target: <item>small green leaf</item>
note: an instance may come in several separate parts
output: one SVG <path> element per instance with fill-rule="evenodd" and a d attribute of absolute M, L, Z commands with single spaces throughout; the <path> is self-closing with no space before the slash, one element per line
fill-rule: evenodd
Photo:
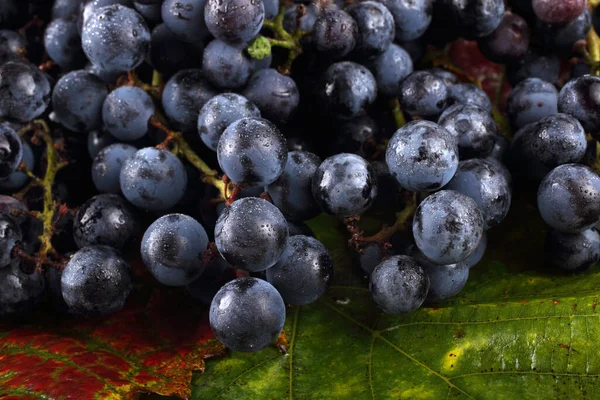
<path fill-rule="evenodd" d="M 550 399 L 593 398 L 600 390 L 600 342 L 596 339 L 600 334 L 600 313 L 595 312 L 600 290 L 600 271 L 596 268 L 579 275 L 558 274 L 543 263 L 542 252 L 545 230 L 531 199 L 517 199 L 507 221 L 489 232 L 490 247 L 483 262 L 472 269 L 469 282 L 457 298 L 436 308 L 423 308 L 412 314 L 400 317 L 383 314 L 373 303 L 350 250 L 346 247 L 348 235 L 336 218 L 322 216 L 309 223 L 317 236 L 330 249 L 336 263 L 335 284 L 323 298 L 309 306 L 290 308 L 285 328 L 289 346 L 287 355 L 283 355 L 274 347 L 252 354 L 233 353 L 228 357 L 207 362 L 206 373 L 193 375 L 193 399 L 292 399 L 305 400 L 328 399 L 527 399 L 531 398 Z"/>
<path fill-rule="evenodd" d="M 266 37 L 260 35 L 254 39 L 247 49 L 248 53 L 252 58 L 257 59 L 263 59 L 267 57 L 271 54 L 271 45 L 269 41 Z"/>

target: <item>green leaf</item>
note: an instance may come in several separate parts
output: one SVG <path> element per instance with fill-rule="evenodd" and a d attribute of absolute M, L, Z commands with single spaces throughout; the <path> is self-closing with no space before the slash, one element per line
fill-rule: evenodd
<path fill-rule="evenodd" d="M 543 263 L 541 257 L 545 230 L 531 199 L 515 199 L 516 204 L 503 226 L 489 232 L 490 247 L 484 261 L 473 269 L 468 284 L 458 297 L 437 308 L 423 308 L 409 315 L 401 317 L 382 314 L 373 303 L 346 244 L 347 236 L 338 222 L 330 217 L 321 217 L 310 223 L 317 235 L 330 249 L 336 263 L 336 282 L 326 296 L 311 306 L 290 308 L 285 329 L 289 343 L 288 353 L 284 355 L 274 347 L 252 354 L 233 353 L 228 357 L 207 362 L 206 373 L 194 375 L 192 392 L 195 399 L 440 399 L 509 399 L 530 398 L 549 399 L 592 398 L 599 393 L 600 361 L 600 320 L 596 311 L 600 289 L 600 272 L 597 268 L 580 275 L 566 275 L 555 272 Z"/>

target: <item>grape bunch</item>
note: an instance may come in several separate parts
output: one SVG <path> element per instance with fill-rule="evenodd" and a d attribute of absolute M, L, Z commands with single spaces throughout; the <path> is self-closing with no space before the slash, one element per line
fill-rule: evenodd
<path fill-rule="evenodd" d="M 349 246 L 374 302 L 387 314 L 404 314 L 457 297 L 487 250 L 489 230 L 496 229 L 509 214 L 514 192 L 534 192 L 540 217 L 549 225 L 544 257 L 556 268 L 572 272 L 585 271 L 600 260 L 600 63 L 599 44 L 600 10 L 582 0 L 371 0 L 360 1 L 186 0 L 4 0 L 0 8 L 0 316 L 11 317 L 35 310 L 48 299 L 57 312 L 83 318 L 112 315 L 126 306 L 129 295 L 141 285 L 161 285 L 179 288 L 208 312 L 214 336 L 232 351 L 254 352 L 272 344 L 283 331 L 287 306 L 303 306 L 317 301 L 347 271 L 337 271 L 334 257 L 306 223 L 323 213 L 338 217 L 348 232 Z M 396 221 L 379 221 L 383 229 L 370 237 L 362 232 L 360 217 L 378 217 L 395 213 Z M 499 63 L 503 73 L 490 88 L 486 73 Z M 467 49 L 481 64 L 466 68 L 461 49 Z M 145 271 L 131 266 L 140 259 Z"/>

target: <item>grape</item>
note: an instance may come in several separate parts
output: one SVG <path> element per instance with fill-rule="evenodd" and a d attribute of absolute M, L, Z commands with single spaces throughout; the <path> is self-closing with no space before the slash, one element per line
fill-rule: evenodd
<path fill-rule="evenodd" d="M 488 229 L 499 224 L 507 216 L 511 202 L 511 191 L 509 183 L 503 173 L 495 163 L 482 159 L 473 159 L 459 162 L 458 169 L 454 177 L 444 188 L 448 190 L 453 190 L 468 196 L 474 200 L 480 208 L 485 222 L 485 228 Z"/>
<path fill-rule="evenodd" d="M 369 163 L 359 156 L 347 153 L 341 153 L 328 158 L 317 168 L 312 181 L 312 191 L 315 199 L 319 205 L 326 213 L 343 217 L 358 215 L 366 211 L 373 203 L 377 195 L 377 184 L 374 172 Z"/>
<path fill-rule="evenodd" d="M 319 90 L 319 99 L 326 115 L 331 115 L 343 119 L 348 119 L 356 117 L 364 113 L 365 108 L 375 101 L 377 93 L 377 83 L 375 78 L 369 70 L 361 65 L 348 61 L 345 61 L 332 64 L 323 75 Z"/>
<path fill-rule="evenodd" d="M 384 161 L 372 161 L 371 165 L 375 173 L 378 189 L 378 195 L 374 207 L 379 207 L 396 206 L 401 200 L 401 195 L 403 190 L 399 185 L 397 180 L 392 175 L 386 162 Z"/>
<path fill-rule="evenodd" d="M 231 0 L 227 2 L 220 0 L 206 0 L 204 20 L 209 31 L 215 38 L 233 45 L 237 45 L 243 47 L 253 39 L 261 30 L 265 16 L 265 11 L 263 1 L 247 0 Z"/>
<path fill-rule="evenodd" d="M 179 71 L 168 80 L 164 88 L 162 96 L 162 105 L 167 116 L 171 121 L 176 129 L 180 130 L 185 133 L 192 133 L 196 128 L 198 115 L 200 110 L 208 100 L 218 94 L 203 77 L 201 70 L 197 69 L 188 69 Z"/>
<path fill-rule="evenodd" d="M 133 209 L 125 202 L 123 198 L 115 194 L 101 194 L 91 198 L 80 207 L 73 222 L 73 236 L 78 247 L 81 248 L 93 245 L 106 245 L 118 249 L 126 248 L 133 243 L 140 230 L 138 218 L 135 214 Z"/>
<path fill-rule="evenodd" d="M 255 272 L 261 271 L 271 267 L 278 261 L 285 249 L 289 234 L 287 223 L 282 213 L 272 204 L 262 199 L 251 197 L 237 200 L 223 210 L 217 221 L 215 229 L 215 243 L 219 252 L 227 262 L 235 267 Z"/>
<path fill-rule="evenodd" d="M 7 267 L 0 270 L 0 316 L 3 317 L 25 313 L 34 309 L 37 304 L 41 303 L 44 297 L 45 285 L 45 279 L 41 273 L 35 272 L 31 274 L 27 274 L 21 271 L 19 261 L 14 261 Z"/>
<path fill-rule="evenodd" d="M 395 34 L 395 22 L 393 16 L 386 6 L 375 1 L 368 0 L 364 2 L 351 4 L 348 8 L 348 12 L 355 21 L 358 27 L 358 40 L 355 51 L 355 54 L 365 57 L 371 57 L 382 53 L 387 50 L 394 40 Z"/>
<path fill-rule="evenodd" d="M 226 262 L 220 257 L 216 257 L 211 265 L 207 265 L 201 276 L 186 286 L 186 289 L 193 299 L 198 301 L 204 305 L 209 306 L 217 292 L 228 282 L 236 278 L 233 268 L 229 268 Z"/>
<path fill-rule="evenodd" d="M 553 52 L 571 54 L 573 46 L 580 40 L 585 40 L 592 26 L 592 21 L 591 12 L 586 8 L 575 20 L 565 25 L 553 25 L 538 21 L 535 27 L 537 35 L 544 47 Z"/>
<path fill-rule="evenodd" d="M 25 37 L 14 31 L 9 30 L 5 29 L 0 29 L 0 60 L 3 64 L 6 61 L 10 61 L 21 60 L 17 57 L 26 53 L 27 45 L 27 40 Z"/>
<path fill-rule="evenodd" d="M 454 85 L 459 84 L 459 80 L 457 76 L 453 73 L 444 69 L 440 68 L 432 68 L 426 71 L 430 73 L 431 73 L 442 79 L 444 83 L 445 83 L 447 87 L 450 87 Z"/>
<path fill-rule="evenodd" d="M 113 248 L 106 246 L 89 246 L 78 250 L 72 257 L 63 271 L 61 278 L 61 285 L 63 297 L 71 313 L 87 317 L 108 315 L 121 310 L 124 306 L 127 298 L 132 289 L 133 274 L 129 265 Z"/>
<path fill-rule="evenodd" d="M 0 123 L 0 179 L 8 178 L 19 166 L 23 157 L 23 143 L 17 132 L 5 123 Z"/>
<path fill-rule="evenodd" d="M 577 19 L 584 11 L 586 4 L 586 0 L 531 0 L 532 8 L 536 15 L 540 20 L 549 24 L 567 24 Z"/>
<path fill-rule="evenodd" d="M 317 50 L 333 58 L 341 58 L 349 54 L 355 47 L 358 36 L 358 27 L 356 21 L 345 11 L 334 8 L 329 8 L 322 13 L 316 20 L 312 32 L 312 38 Z"/>
<path fill-rule="evenodd" d="M 542 119 L 529 129 L 521 129 L 514 138 L 511 147 L 516 159 L 523 158 L 525 162 L 544 166 L 546 172 L 558 165 L 580 161 L 584 156 L 587 146 L 584 129 L 576 119 L 565 114 L 554 114 Z"/>
<path fill-rule="evenodd" d="M 200 137 L 207 147 L 214 151 L 217 151 L 218 142 L 225 129 L 232 123 L 243 118 L 260 118 L 260 112 L 257 107 L 243 96 L 233 93 L 223 93 L 212 98 L 202 107 L 198 120 L 198 131 Z"/>
<path fill-rule="evenodd" d="M 181 40 L 188 43 L 200 43 L 208 34 L 208 29 L 205 23 L 205 10 L 206 0 L 164 0 L 162 6 L 161 15 L 165 25 L 172 32 Z"/>
<path fill-rule="evenodd" d="M 132 4 L 132 0 L 84 0 L 80 8 L 78 26 L 80 32 L 82 31 L 83 27 L 94 13 L 101 8 L 114 5 L 120 5 L 131 8 Z"/>
<path fill-rule="evenodd" d="M 244 54 L 244 50 L 232 46 L 220 40 L 213 40 L 207 46 L 204 51 L 202 69 L 205 77 L 215 86 L 224 89 L 238 89 L 244 87 L 250 78 L 253 71 L 253 64 L 252 59 Z"/>
<path fill-rule="evenodd" d="M 430 285 L 429 278 L 422 268 L 412 257 L 404 256 L 393 256 L 379 264 L 373 271 L 370 277 L 369 287 L 375 303 L 386 313 L 398 315 L 411 313 L 419 308 L 423 303 L 426 298 Z"/>
<path fill-rule="evenodd" d="M 280 73 L 274 69 L 262 69 L 253 74 L 242 94 L 245 97 L 258 107 L 262 116 L 275 123 L 283 123 L 287 122 L 300 103 L 300 97 L 298 89 L 293 79 Z"/>
<path fill-rule="evenodd" d="M 378 1 L 387 7 L 393 16 L 395 23 L 395 37 L 397 41 L 407 41 L 416 39 L 422 36 L 429 26 L 432 20 L 432 6 L 433 0 L 380 0 Z"/>
<path fill-rule="evenodd" d="M 450 132 L 436 124 L 428 121 L 412 121 L 397 130 L 389 142 L 386 151 L 386 162 L 392 176 L 397 180 L 401 187 L 411 191 L 433 191 L 439 189 L 450 181 L 456 171 L 458 164 L 458 151 L 455 139 Z"/>
<path fill-rule="evenodd" d="M 195 67 L 201 64 L 202 58 L 202 47 L 198 44 L 193 44 L 182 41 L 163 23 L 158 25 L 152 30 L 149 60 L 154 69 L 169 77 L 182 69 L 187 69 Z"/>
<path fill-rule="evenodd" d="M 374 120 L 366 115 L 364 115 L 350 120 L 344 121 L 336 128 L 337 133 L 331 144 L 331 149 L 333 153 L 341 153 L 339 152 L 353 153 L 365 158 L 367 157 L 366 147 L 369 146 L 371 141 L 376 139 L 379 132 L 378 126 Z"/>
<path fill-rule="evenodd" d="M 306 32 L 312 32 L 317 19 L 322 13 L 322 10 L 315 4 L 311 2 L 305 5 L 305 15 L 300 20 L 300 30 Z M 295 33 L 297 26 L 297 5 L 292 5 L 285 9 L 283 26 L 286 31 L 290 33 Z"/>
<path fill-rule="evenodd" d="M 467 40 L 471 40 L 488 35 L 494 31 L 501 23 L 505 8 L 503 0 L 448 0 L 450 13 L 450 18 L 459 31 L 460 36 Z"/>
<path fill-rule="evenodd" d="M 575 164 L 564 164 L 553 169 L 542 181 L 538 189 L 537 202 L 540 213 L 545 222 L 553 228 L 561 232 L 570 233 L 582 232 L 594 226 L 600 218 L 600 177 L 592 170 L 586 166 Z"/>
<path fill-rule="evenodd" d="M 461 159 L 487 157 L 492 152 L 497 134 L 497 126 L 494 120 L 490 114 L 477 106 L 468 104 L 456 104 L 443 112 L 438 121 L 440 127 L 444 128 L 449 132 L 457 139 L 459 154 Z"/>
<path fill-rule="evenodd" d="M 150 119 L 155 113 L 155 108 L 151 96 L 139 87 L 125 86 L 116 89 L 107 95 L 103 103 L 102 112 L 102 117 L 104 125 L 111 135 L 118 139 L 125 141 L 132 141 L 143 137 L 148 131 L 148 127 Z"/>
<path fill-rule="evenodd" d="M 12 257 L 11 253 L 13 249 L 23 238 L 22 232 L 16 221 L 8 214 L 4 213 L 0 213 L 0 268 L 5 268 L 11 263 Z"/>
<path fill-rule="evenodd" d="M 63 18 L 71 16 L 75 16 L 79 13 L 81 5 L 83 2 L 83 0 L 55 0 L 52 7 L 52 19 Z"/>
<path fill-rule="evenodd" d="M 142 16 L 132 9 L 119 5 L 114 5 L 101 8 L 94 12 L 85 23 L 82 30 L 82 48 L 92 64 L 98 65 L 102 68 L 113 71 L 130 71 L 142 64 L 150 46 L 151 34 Z"/>
<path fill-rule="evenodd" d="M 536 122 L 546 117 L 557 113 L 558 93 L 554 85 L 537 78 L 529 78 L 522 81 L 513 88 L 508 99 L 508 112 L 512 125 L 518 129 L 530 123 Z"/>
<path fill-rule="evenodd" d="M 272 19 L 278 14 L 279 10 L 279 1 L 277 0 L 263 0 L 264 7 L 265 11 L 265 18 L 268 19 Z"/>
<path fill-rule="evenodd" d="M 426 71 L 416 71 L 409 75 L 402 83 L 400 90 L 399 101 L 403 110 L 414 116 L 418 116 L 429 119 L 429 118 L 436 119 L 446 107 L 448 99 L 448 89 L 443 80 L 437 76 Z"/>
<path fill-rule="evenodd" d="M 10 61 L 0 65 L 0 117 L 14 120 L 18 122 L 26 123 L 38 117 L 45 112 L 50 100 L 50 92 L 51 88 L 48 78 L 33 65 L 21 62 L 14 62 Z"/>
<path fill-rule="evenodd" d="M 478 106 L 490 114 L 492 111 L 492 105 L 491 101 L 485 92 L 475 84 L 467 83 L 460 83 L 454 85 L 448 86 L 448 105 L 461 104 Z"/>
<path fill-rule="evenodd" d="M 126 144 L 116 143 L 118 144 L 112 144 L 100 150 L 94 159 L 92 166 L 92 179 L 97 190 L 104 193 L 120 193 L 120 173 L 123 163 L 137 151 L 137 148 Z"/>
<path fill-rule="evenodd" d="M 478 48 L 485 57 L 491 61 L 498 63 L 503 63 L 522 58 L 526 53 L 529 47 L 530 33 L 529 27 L 526 21 L 519 15 L 508 12 L 506 12 L 500 24 L 494 31 L 478 40 Z"/>
<path fill-rule="evenodd" d="M 54 88 L 52 99 L 53 109 L 59 122 L 68 129 L 75 132 L 84 132 L 100 128 L 102 124 L 102 105 L 108 93 L 106 86 L 99 78 L 92 74 L 82 70 L 77 70 L 69 73 L 61 77 Z"/>
<path fill-rule="evenodd" d="M 513 86 L 528 78 L 538 78 L 547 82 L 554 83 L 558 81 L 560 70 L 560 60 L 555 54 L 547 54 L 537 49 L 530 48 L 523 58 L 508 64 L 506 68 L 506 72 L 509 83 Z"/>
<path fill-rule="evenodd" d="M 374 76 L 377 82 L 377 87 L 380 93 L 386 96 L 393 97 L 398 97 L 401 93 L 401 85 L 404 79 L 413 72 L 413 63 L 408 53 L 401 47 L 392 43 L 385 51 L 370 62 L 370 69 Z"/>
<path fill-rule="evenodd" d="M 285 305 L 280 295 L 272 285 L 262 280 L 251 277 L 246 277 L 234 280 L 226 284 L 217 292 L 210 306 L 210 326 L 217 339 L 231 350 L 243 352 L 256 352 L 273 343 L 282 331 L 285 321 Z"/>
<path fill-rule="evenodd" d="M 483 216 L 476 202 L 468 196 L 452 190 L 442 190 L 427 197 L 417 208 L 413 221 L 413 233 L 417 247 L 429 259 L 438 264 L 450 264 L 457 263 L 467 258 L 477 247 L 483 234 L 485 223 Z"/>
<path fill-rule="evenodd" d="M 29 179 L 26 173 L 16 171 L 9 174 L 7 178 L 0 180 L 0 190 L 7 191 L 13 191 L 22 188 L 26 184 Z M 29 144 L 25 142 L 22 142 L 22 160 L 25 164 L 28 170 L 33 171 L 35 167 L 35 157 L 31 148 Z M 1 143 L 0 146 L 0 159 L 2 158 L 1 149 Z M 2 164 L 0 161 L 0 167 Z"/>
<path fill-rule="evenodd" d="M 485 231 L 477 247 L 467 258 L 459 263 L 468 267 L 468 268 L 472 268 L 480 262 L 485 254 L 487 247 L 488 239 Z"/>
<path fill-rule="evenodd" d="M 183 214 L 169 214 L 159 218 L 148 227 L 142 239 L 141 251 L 142 261 L 154 277 L 161 283 L 168 286 L 183 286 L 191 283 L 201 275 L 205 267 L 202 261 L 202 253 L 206 250 L 208 243 L 208 237 L 202 225 L 193 218 Z"/>
<path fill-rule="evenodd" d="M 375 268 L 382 262 L 383 256 L 383 252 L 381 248 L 378 244 L 374 243 L 369 243 L 363 248 L 359 258 L 360 266 L 365 273 L 370 276 Z"/>
<path fill-rule="evenodd" d="M 600 77 L 587 75 L 570 81 L 560 91 L 558 99 L 558 111 L 570 115 L 579 120 L 585 130 L 591 133 L 597 135 L 600 130 Z"/>
<path fill-rule="evenodd" d="M 298 305 L 306 305 L 314 302 L 324 294 L 331 282 L 333 275 L 333 263 L 325 246 L 321 242 L 311 237 L 298 235 L 289 238 L 286 249 L 277 263 L 266 271 L 267 281 L 275 287 L 287 304 Z"/>
<path fill-rule="evenodd" d="M 167 210 L 177 204 L 183 196 L 187 183 L 187 176 L 185 168 L 179 159 L 169 151 L 149 147 L 138 150 L 135 154 L 124 161 L 120 174 L 120 184 L 122 193 L 129 202 L 140 208 L 153 211 Z"/>
<path fill-rule="evenodd" d="M 89 132 L 87 140 L 88 153 L 92 159 L 104 148 L 118 141 L 111 135 L 103 129 L 99 130 L 93 130 Z"/>
<path fill-rule="evenodd" d="M 499 163 L 503 163 L 507 156 L 507 154 L 510 148 L 510 143 L 507 138 L 501 135 L 495 136 L 495 142 L 494 147 L 491 154 L 486 158 L 498 161 Z"/>
<path fill-rule="evenodd" d="M 83 67 L 85 64 L 85 56 L 82 49 L 76 20 L 75 16 L 69 16 L 71 17 L 55 19 L 48 24 L 44 33 L 44 47 L 49 57 L 65 71 L 69 71 Z"/>
<path fill-rule="evenodd" d="M 22 202 L 13 197 L 5 195 L 0 195 L 0 214 L 4 214 L 8 215 L 21 226 L 24 214 L 21 214 L 20 211 L 28 211 L 27 206 Z"/>
<path fill-rule="evenodd" d="M 224 131 L 218 143 L 217 154 L 219 164 L 224 173 L 233 181 L 240 184 L 254 186 L 265 186 L 271 184 L 283 173 L 287 159 L 287 146 L 285 138 L 279 131 L 275 125 L 264 119 L 258 118 L 243 118 L 232 123 Z"/>
<path fill-rule="evenodd" d="M 424 38 L 419 38 L 414 40 L 408 41 L 398 42 L 397 44 L 401 47 L 408 52 L 412 60 L 413 64 L 417 64 L 422 61 L 427 51 L 427 44 Z"/>
<path fill-rule="evenodd" d="M 307 220 L 316 217 L 321 211 L 312 194 L 311 188 L 313 177 L 317 169 L 321 163 L 321 159 L 313 153 L 298 151 L 293 151 L 288 153 L 287 160 L 283 173 L 272 183 L 265 188 L 276 206 L 280 209 L 286 218 L 292 220 Z"/>
<path fill-rule="evenodd" d="M 595 229 L 588 229 L 578 233 L 565 233 L 555 230 L 551 230 L 547 236 L 544 249 L 545 256 L 548 262 L 561 269 L 571 272 L 581 272 L 586 270 L 595 265 L 600 259 L 600 235 Z"/>
<path fill-rule="evenodd" d="M 315 236 L 314 233 L 308 225 L 307 225 L 302 221 L 292 221 L 288 220 L 289 237 L 295 236 L 297 235 L 301 235 L 313 237 Z"/>
<path fill-rule="evenodd" d="M 436 264 L 426 258 L 424 254 L 415 246 L 411 245 L 406 254 L 414 258 L 423 269 L 429 279 L 430 284 L 425 303 L 428 304 L 437 304 L 454 297 L 464 288 L 469 276 L 469 267 L 463 262 L 456 264 L 442 265 Z"/>

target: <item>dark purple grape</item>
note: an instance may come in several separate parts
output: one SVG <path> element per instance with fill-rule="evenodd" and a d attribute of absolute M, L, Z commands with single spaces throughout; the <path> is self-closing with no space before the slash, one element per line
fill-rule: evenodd
<path fill-rule="evenodd" d="M 557 53 L 571 54 L 574 46 L 577 42 L 586 38 L 592 26 L 592 21 L 591 12 L 586 8 L 575 20 L 565 25 L 553 25 L 545 23 L 541 21 L 537 22 L 535 28 L 537 36 L 541 41 L 542 45 L 550 51 Z"/>
<path fill-rule="evenodd" d="M 245 86 L 253 72 L 253 64 L 252 59 L 245 54 L 244 50 L 230 45 L 225 42 L 218 40 L 213 40 L 204 48 L 202 68 L 205 77 L 214 85 L 222 89 L 239 89 Z"/>
<path fill-rule="evenodd" d="M 428 119 L 436 119 L 442 112 L 446 108 L 448 100 L 448 89 L 443 80 L 436 75 L 426 71 L 415 71 L 402 82 L 399 99 L 402 109 L 413 116 L 417 116 Z"/>
<path fill-rule="evenodd" d="M 497 126 L 492 116 L 487 112 L 481 108 L 473 105 L 466 104 L 456 104 L 443 112 L 438 121 L 439 125 L 444 128 L 454 136 L 457 140 L 460 159 L 477 158 L 484 158 L 491 154 L 495 143 L 495 139 L 497 135 Z"/>
<path fill-rule="evenodd" d="M 532 0 L 531 2 L 533 10 L 538 18 L 542 21 L 549 24 L 567 24 L 577 19 L 585 9 L 586 4 L 586 0 Z"/>
<path fill-rule="evenodd" d="M 49 80 L 46 75 L 33 65 L 25 62 L 14 62 L 10 61 L 0 65 L 0 117 L 24 123 L 31 121 L 44 113 L 50 101 L 50 94 L 51 88 Z"/>
<path fill-rule="evenodd" d="M 254 0 L 232 0 L 225 2 L 221 0 L 206 0 L 204 19 L 207 27 L 214 37 L 229 44 L 243 47 L 253 39 L 261 30 L 265 16 L 265 11 L 263 2 Z"/>
<path fill-rule="evenodd" d="M 356 21 L 345 11 L 334 8 L 329 8 L 316 19 L 313 29 L 312 39 L 315 45 L 317 50 L 333 58 L 341 58 L 349 54 L 355 47 L 358 36 L 358 27 Z"/>
<path fill-rule="evenodd" d="M 530 123 L 536 122 L 546 117 L 557 113 L 558 93 L 554 85 L 536 78 L 529 78 L 524 80 L 514 87 L 509 96 L 508 101 L 508 113 L 512 124 L 517 130 Z"/>
<path fill-rule="evenodd" d="M 291 77 L 283 75 L 276 70 L 271 68 L 259 70 L 252 75 L 247 86 L 241 94 L 258 107 L 263 117 L 275 123 L 283 123 L 287 122 L 298 107 L 300 102 L 300 95 L 296 83 Z"/>
<path fill-rule="evenodd" d="M 600 77 L 587 75 L 570 81 L 560 91 L 558 99 L 558 111 L 570 115 L 579 120 L 585 130 L 593 135 L 600 135 Z"/>
<path fill-rule="evenodd" d="M 7 123 L 0 123 L 0 179 L 6 178 L 16 170 L 20 164 L 23 157 L 23 143 L 17 132 L 10 127 Z"/>
<path fill-rule="evenodd" d="M 479 50 L 490 60 L 497 63 L 505 63 L 509 61 L 517 60 L 525 55 L 529 47 L 530 33 L 529 27 L 526 21 L 519 15 L 508 12 L 506 12 L 500 25 L 490 34 L 479 39 L 478 44 Z"/>
<path fill-rule="evenodd" d="M 395 25 L 394 18 L 386 6 L 375 1 L 369 0 L 367 1 L 354 3 L 347 8 L 349 14 L 355 20 L 358 27 L 358 40 L 355 52 L 356 55 L 362 57 L 372 57 L 380 54 L 386 51 L 393 42 L 395 35 Z"/>
<path fill-rule="evenodd" d="M 577 233 L 564 233 L 553 229 L 549 231 L 546 240 L 544 250 L 547 261 L 558 268 L 571 272 L 581 272 L 586 270 L 595 265 L 600 259 L 600 234 L 594 229 L 590 229 Z"/>

